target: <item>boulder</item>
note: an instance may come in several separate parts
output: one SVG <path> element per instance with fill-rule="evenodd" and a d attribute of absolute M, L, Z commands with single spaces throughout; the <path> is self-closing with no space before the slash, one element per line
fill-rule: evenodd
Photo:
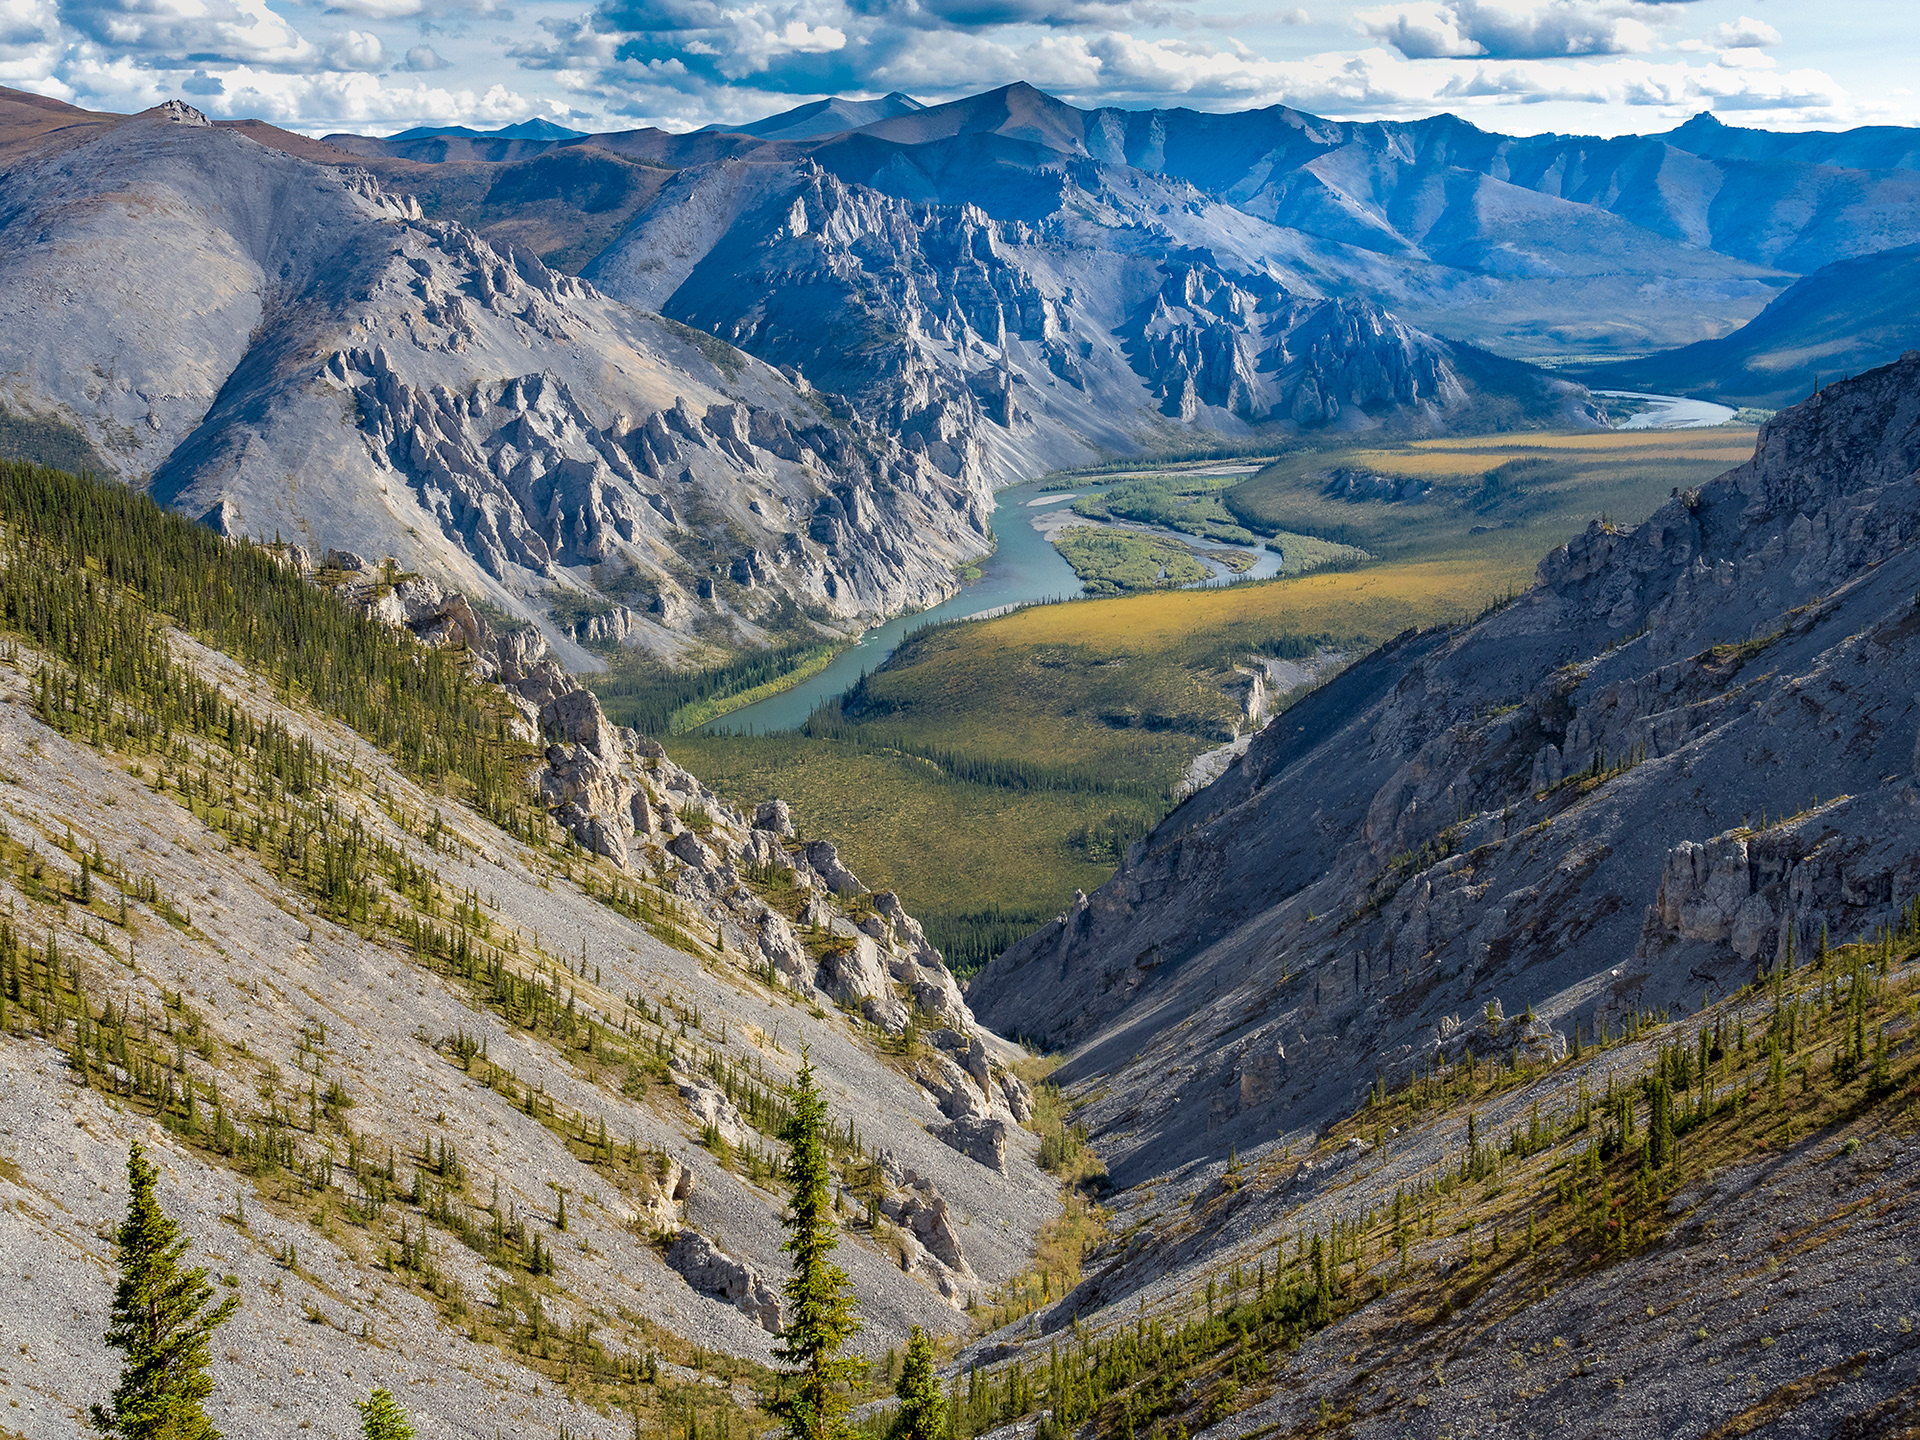
<path fill-rule="evenodd" d="M 935 1129 L 931 1133 L 955 1150 L 982 1165 L 1003 1174 L 1006 1170 L 1006 1156 L 1010 1127 L 1002 1120 L 965 1116 Z"/>
<path fill-rule="evenodd" d="M 737 1147 L 746 1143 L 749 1137 L 749 1128 L 737 1108 L 718 1087 L 703 1079 L 676 1073 L 673 1077 L 679 1094 L 703 1129 L 710 1127 L 730 1146 Z"/>
<path fill-rule="evenodd" d="M 832 953 L 820 962 L 816 983 L 839 1003 L 856 1009 L 870 1021 L 893 1034 L 902 1033 L 909 1019 L 907 1009 L 893 993 L 888 972 L 881 960 L 878 946 L 871 937 L 855 932 L 850 947 Z"/>
<path fill-rule="evenodd" d="M 998 1080 L 1010 1111 L 1017 1122 L 1024 1125 L 1031 1121 L 1034 1113 L 1032 1089 L 1024 1080 L 1010 1072 L 1003 1071 L 999 1075 Z"/>
<path fill-rule="evenodd" d="M 807 844 L 804 851 L 808 864 L 819 875 L 828 891 L 841 896 L 864 893 L 867 889 L 839 859 L 835 845 L 826 841 L 815 841 Z"/>

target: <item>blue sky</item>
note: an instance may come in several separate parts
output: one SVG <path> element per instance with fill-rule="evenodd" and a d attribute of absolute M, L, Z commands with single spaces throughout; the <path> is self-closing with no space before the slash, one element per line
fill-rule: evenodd
<path fill-rule="evenodd" d="M 1914 80 L 1920 37 L 1911 0 L 1858 0 L 1845 7 L 1802 0 L 1389 0 L 1379 3 L 1117 0 L 0 0 L 0 82 L 99 109 L 134 110 L 180 95 L 216 117 L 254 116 L 314 134 L 345 128 L 378 134 L 432 122 L 492 127 L 537 115 L 590 131 L 652 125 L 678 130 L 756 118 L 830 93 L 864 97 L 899 90 L 931 103 L 1024 79 L 1076 104 L 1235 110 L 1280 103 L 1335 118 L 1412 118 L 1447 110 L 1501 132 L 1649 133 L 1710 109 L 1729 123 L 1793 129 L 1920 123 Z"/>

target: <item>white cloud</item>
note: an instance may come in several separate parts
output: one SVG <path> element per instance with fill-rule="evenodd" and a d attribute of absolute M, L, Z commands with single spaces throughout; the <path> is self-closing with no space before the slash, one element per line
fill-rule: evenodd
<path fill-rule="evenodd" d="M 60 32 L 58 9 L 52 0 L 0 0 L 0 57 L 9 56 L 19 51 L 30 50 L 55 40 Z"/>
<path fill-rule="evenodd" d="M 1557 101 L 1607 106 L 1700 108 L 1723 104 L 1745 109 L 1814 110 L 1827 114 L 1845 101 L 1844 92 L 1827 75 L 1810 69 L 1781 74 L 1686 61 L 1625 57 L 1573 61 L 1452 59 L 1415 61 L 1381 47 L 1354 54 L 1330 53 L 1295 61 L 1269 61 L 1243 46 L 1219 47 L 1112 32 L 1093 36 L 1056 36 L 1018 48 L 980 39 L 912 49 L 875 72 L 875 85 L 928 95 L 970 84 L 977 90 L 1002 75 L 1019 75 L 1077 104 L 1195 104 L 1226 109 L 1283 103 L 1332 118 L 1425 115 L 1448 109 L 1471 116 L 1483 108 Z M 1482 122 L 1497 129 L 1499 121 L 1489 115 Z"/>
<path fill-rule="evenodd" d="M 242 65 L 220 69 L 212 78 L 221 88 L 192 93 L 192 103 L 214 118 L 260 118 L 310 135 L 342 130 L 391 131 L 422 124 L 463 123 L 490 129 L 553 108 L 498 83 L 482 90 L 409 81 L 400 83 L 369 72 L 351 70 L 298 73 Z M 106 59 L 93 52 L 69 55 L 58 76 L 31 88 L 46 94 L 61 86 L 75 102 L 123 113 L 139 111 L 182 94 L 180 76 L 154 70 L 125 57 Z"/>
<path fill-rule="evenodd" d="M 1716 50 L 1731 50 L 1779 46 L 1782 42 L 1782 36 L 1774 27 L 1762 21 L 1743 15 L 1737 21 L 1719 24 L 1707 33 L 1704 43 Z"/>
<path fill-rule="evenodd" d="M 384 59 L 384 48 L 377 34 L 350 29 L 345 32 L 328 47 L 326 54 L 329 65 L 337 70 L 375 70 L 380 68 Z"/>
<path fill-rule="evenodd" d="M 350 15 L 373 21 L 389 21 L 414 17 L 427 13 L 428 7 L 424 0 L 333 0 L 327 7 L 329 13 Z"/>
<path fill-rule="evenodd" d="M 319 59 L 319 51 L 262 0 L 65 0 L 59 12 L 63 24 L 108 54 L 175 59 L 299 67 L 310 66 Z"/>
<path fill-rule="evenodd" d="M 1662 10 L 1628 0 L 1446 0 L 1419 0 L 1415 3 L 1361 11 L 1355 18 L 1362 32 L 1413 59 L 1476 57 L 1503 58 L 1546 58 L 1641 53 L 1652 50 L 1656 36 L 1644 17 Z"/>
<path fill-rule="evenodd" d="M 1748 15 L 1663 40 L 1688 12 L 1682 5 L 1630 0 L 1348 0 L 1340 9 L 1258 11 L 1237 0 L 1163 5 L 1162 0 L 0 0 L 0 81 L 99 108 L 135 110 L 177 94 L 220 116 L 253 114 L 304 130 L 458 122 L 484 128 L 551 111 L 583 129 L 741 121 L 832 94 L 872 96 L 898 89 L 934 103 L 1023 78 L 1075 104 L 1230 109 L 1282 103 L 1335 118 L 1412 117 L 1449 109 L 1493 130 L 1579 129 L 1598 134 L 1659 128 L 1706 107 L 1741 114 L 1746 122 L 1793 127 L 1920 119 L 1920 105 L 1879 88 L 1870 107 L 1824 72 L 1793 65 L 1774 27 Z M 1299 53 L 1349 23 L 1371 38 L 1357 47 Z M 476 34 L 483 15 L 513 35 Z"/>

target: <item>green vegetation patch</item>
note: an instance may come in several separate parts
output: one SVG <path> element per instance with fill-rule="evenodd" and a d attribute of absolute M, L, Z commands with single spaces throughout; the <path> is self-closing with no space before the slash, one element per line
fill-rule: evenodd
<path fill-rule="evenodd" d="M 1116 594 L 1154 588 L 1174 588 L 1203 581 L 1213 573 L 1187 545 L 1171 537 L 1107 527 L 1076 526 L 1058 531 L 1053 544 L 1082 581 L 1087 594 Z"/>
<path fill-rule="evenodd" d="M 1315 536 L 1286 531 L 1275 531 L 1267 543 L 1267 548 L 1277 551 L 1282 557 L 1281 574 L 1293 576 L 1328 568 L 1350 568 L 1373 559 L 1372 555 L 1364 549 Z"/>
<path fill-rule="evenodd" d="M 610 672 L 584 678 L 613 722 L 657 737 L 684 733 L 734 710 L 772 696 L 824 670 L 835 652 L 834 645 L 814 641 L 795 643 L 739 656 L 718 665 L 684 672 L 670 670 L 652 657 L 624 653 Z"/>
<path fill-rule="evenodd" d="M 509 708 L 497 690 L 469 678 L 462 650 L 424 650 L 408 636 L 354 611 L 278 562 L 266 548 L 230 543 L 124 486 L 17 462 L 0 461 L 0 521 L 5 528 L 0 576 L 0 628 L 20 634 L 59 665 L 41 673 L 38 709 L 54 728 L 97 727 L 96 708 L 156 706 L 155 715 L 109 722 L 126 731 L 182 730 L 205 724 L 225 703 L 173 661 L 159 626 L 162 616 L 364 736 L 428 786 L 468 800 L 487 818 L 517 834 L 545 831 L 545 820 L 524 782 L 533 752 L 509 737 Z M 282 770 L 298 747 L 278 732 L 269 747 Z"/>
<path fill-rule="evenodd" d="M 1127 480 L 1072 502 L 1076 513 L 1098 519 L 1120 518 L 1160 526 L 1204 538 L 1236 544 L 1253 545 L 1258 537 L 1222 504 L 1219 496 L 1240 477 L 1195 474 L 1158 476 Z"/>
<path fill-rule="evenodd" d="M 34 463 L 73 473 L 102 473 L 108 468 L 86 435 L 76 427 L 54 416 L 22 414 L 0 408 L 0 458 Z"/>
<path fill-rule="evenodd" d="M 822 740 L 796 734 L 754 737 L 684 735 L 670 742 L 672 756 L 724 796 L 747 805 L 775 795 L 790 802 L 805 833 L 833 838 L 847 864 L 873 889 L 896 891 L 958 971 L 970 972 L 1057 913 L 1075 888 L 1092 890 L 1111 873 L 1114 853 L 1110 838 L 1088 853 L 1088 833 L 1113 817 L 1130 832 L 1141 829 L 1161 813 L 1158 801 L 999 786 L 954 779 L 926 759 L 855 741 Z"/>

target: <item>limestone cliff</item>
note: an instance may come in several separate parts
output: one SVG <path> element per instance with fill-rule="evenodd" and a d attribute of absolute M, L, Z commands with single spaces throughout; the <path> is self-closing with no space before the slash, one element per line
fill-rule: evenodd
<path fill-rule="evenodd" d="M 587 601 L 601 626 L 548 624 L 551 639 L 643 645 L 672 657 L 689 647 L 696 625 L 723 643 L 752 644 L 801 613 L 830 630 L 942 599 L 954 591 L 953 566 L 986 553 L 990 484 L 972 456 L 937 461 L 822 393 L 720 341 L 628 306 L 508 244 L 493 245 L 457 223 L 423 218 L 418 205 L 354 166 L 324 166 L 205 123 L 182 105 L 104 124 L 65 149 L 50 140 L 0 173 L 8 223 L 0 235 L 0 406 L 75 431 L 111 471 L 226 533 L 394 560 L 525 618 L 546 619 L 550 601 Z"/>

